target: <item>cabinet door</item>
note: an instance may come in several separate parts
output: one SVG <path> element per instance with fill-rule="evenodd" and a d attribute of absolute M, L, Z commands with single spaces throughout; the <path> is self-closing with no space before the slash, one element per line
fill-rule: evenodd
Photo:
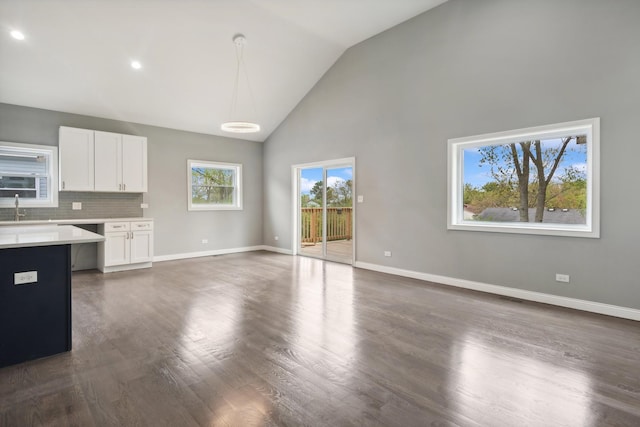
<path fill-rule="evenodd" d="M 104 266 L 110 266 L 128 264 L 130 263 L 130 243 L 131 239 L 129 239 L 130 233 L 131 232 L 126 231 L 122 232 L 115 232 L 105 233 L 104 252 Z"/>
<path fill-rule="evenodd" d="M 90 130 L 65 127 L 60 127 L 59 132 L 59 174 L 60 178 L 59 187 L 60 191 L 94 191 L 94 131 Z"/>
<path fill-rule="evenodd" d="M 122 135 L 114 133 L 95 131 L 95 191 L 116 192 L 122 190 L 122 169 L 121 156 L 122 158 L 121 147 Z"/>
<path fill-rule="evenodd" d="M 147 192 L 147 138 L 138 136 L 126 135 L 122 135 L 122 179 L 124 191 L 129 192 Z"/>
<path fill-rule="evenodd" d="M 152 261 L 153 255 L 153 231 L 132 231 L 130 260 L 132 264 L 136 263 Z"/>

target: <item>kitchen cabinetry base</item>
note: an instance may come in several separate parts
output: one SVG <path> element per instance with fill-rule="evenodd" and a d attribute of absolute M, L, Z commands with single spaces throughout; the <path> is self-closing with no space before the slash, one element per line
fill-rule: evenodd
<path fill-rule="evenodd" d="M 130 264 L 111 266 L 103 266 L 99 267 L 99 270 L 104 273 L 109 273 L 113 272 L 133 270 L 137 269 L 152 268 L 152 262 L 144 262 L 146 263 Z"/>
<path fill-rule="evenodd" d="M 105 236 L 105 241 L 98 244 L 98 269 L 104 273 L 151 267 L 153 258 L 153 221 L 143 220 L 141 221 L 122 221 L 106 222 L 98 226 L 98 233 Z"/>

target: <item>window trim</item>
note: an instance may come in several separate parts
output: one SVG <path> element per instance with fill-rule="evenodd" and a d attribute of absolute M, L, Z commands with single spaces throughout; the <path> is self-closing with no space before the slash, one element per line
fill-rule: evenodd
<path fill-rule="evenodd" d="M 448 139 L 448 177 L 447 230 L 461 230 L 575 237 L 600 238 L 600 118 L 582 120 L 513 130 L 452 139 Z M 588 138 L 587 149 L 587 204 L 585 224 L 525 223 L 515 222 L 489 222 L 465 221 L 463 214 L 463 191 L 464 179 L 463 150 L 481 146 L 504 144 L 533 139 L 546 139 L 568 135 L 569 134 L 586 133 Z"/>
<path fill-rule="evenodd" d="M 21 198 L 19 202 L 21 208 L 58 208 L 58 148 L 55 146 L 30 144 L 0 141 L 0 147 L 7 147 L 20 149 L 26 154 L 41 154 L 43 153 L 49 157 L 49 162 L 48 189 L 49 197 L 45 200 L 37 200 Z M 13 198 L 4 198 L 0 197 L 0 207 L 4 208 L 11 207 L 15 207 L 15 202 Z"/>
<path fill-rule="evenodd" d="M 189 159 L 187 162 L 187 189 L 188 211 L 228 210 L 243 210 L 242 175 L 242 164 Z M 235 169 L 235 174 L 234 197 L 235 203 L 232 205 L 212 204 L 194 204 L 192 197 L 192 170 L 194 166 L 202 166 L 214 169 Z"/>

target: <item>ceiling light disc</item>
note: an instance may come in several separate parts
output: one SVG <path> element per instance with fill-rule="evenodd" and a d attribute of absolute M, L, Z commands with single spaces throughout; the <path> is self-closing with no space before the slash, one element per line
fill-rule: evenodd
<path fill-rule="evenodd" d="M 14 39 L 19 40 L 23 40 L 25 39 L 25 35 L 20 31 L 18 30 L 14 30 L 10 32 L 10 34 Z"/>
<path fill-rule="evenodd" d="M 260 125 L 255 123 L 249 122 L 235 121 L 230 122 L 226 122 L 221 125 L 221 130 L 228 132 L 237 133 L 254 133 L 260 131 Z"/>

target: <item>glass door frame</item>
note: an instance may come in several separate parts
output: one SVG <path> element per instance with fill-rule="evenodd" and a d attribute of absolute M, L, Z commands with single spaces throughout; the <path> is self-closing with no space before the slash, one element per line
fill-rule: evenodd
<path fill-rule="evenodd" d="M 351 167 L 353 176 L 352 179 L 352 220 L 351 224 L 352 240 L 352 250 L 351 265 L 354 265 L 356 261 L 356 199 L 357 199 L 356 192 L 356 162 L 355 157 L 346 158 L 292 165 L 292 191 L 293 209 L 292 216 L 293 222 L 292 245 L 292 251 L 293 255 L 301 255 L 300 247 L 301 243 L 301 217 L 300 213 L 301 209 L 300 202 L 300 171 L 309 168 L 323 168 L 323 174 L 323 213 L 322 236 L 322 257 L 318 259 L 340 262 L 344 262 L 339 260 L 327 257 L 326 242 L 327 234 L 326 195 L 327 169 L 331 169 L 343 167 Z M 305 254 L 301 254 L 305 256 L 312 256 Z"/>

